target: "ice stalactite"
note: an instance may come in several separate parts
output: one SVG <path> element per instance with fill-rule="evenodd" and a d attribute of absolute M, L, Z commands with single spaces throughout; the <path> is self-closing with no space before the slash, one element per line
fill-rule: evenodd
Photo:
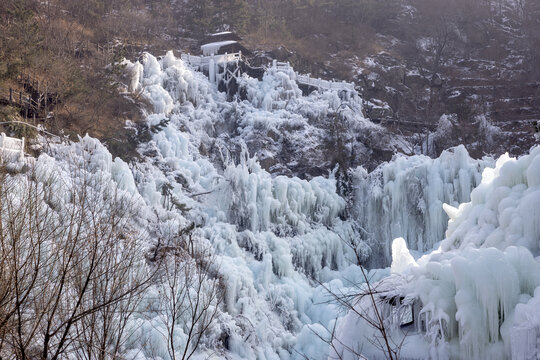
<path fill-rule="evenodd" d="M 255 231 L 273 230 L 279 233 L 303 234 L 315 223 L 331 226 L 345 206 L 345 202 L 336 192 L 335 179 L 318 177 L 310 181 L 282 176 L 272 177 L 268 172 L 264 171 L 254 159 L 247 159 L 237 166 L 229 166 L 224 173 L 225 185 L 221 192 L 229 201 L 220 203 L 227 205 L 223 210 L 227 212 L 230 221 L 239 225 L 241 229 L 245 228 Z"/>

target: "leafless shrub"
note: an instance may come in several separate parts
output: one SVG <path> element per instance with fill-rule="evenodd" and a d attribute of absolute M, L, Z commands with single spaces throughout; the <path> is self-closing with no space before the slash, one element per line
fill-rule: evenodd
<path fill-rule="evenodd" d="M 192 229 L 187 234 L 174 238 L 166 251 L 162 266 L 161 305 L 161 315 L 166 325 L 167 331 L 167 346 L 170 357 L 174 360 L 179 358 L 186 360 L 190 358 L 199 346 L 203 337 L 213 324 L 218 314 L 219 307 L 222 297 L 222 290 L 219 277 L 217 275 L 217 261 L 212 249 L 206 246 L 194 241 Z M 183 325 L 182 330 L 187 336 L 184 344 L 179 344 L 175 334 L 178 325 Z M 180 352 L 176 351 L 183 346 Z"/>
<path fill-rule="evenodd" d="M 87 176 L 88 171 L 82 171 L 74 178 L 81 182 L 58 186 L 58 182 L 65 181 L 53 174 L 50 178 L 38 180 L 33 172 L 26 175 L 10 176 L 2 171 L 0 179 L 0 262 L 2 268 L 0 278 L 0 357 L 7 359 L 48 358 L 55 359 L 72 356 L 103 359 L 118 356 L 127 320 L 153 277 L 153 271 L 146 266 L 140 246 L 140 236 L 130 222 L 134 210 L 131 198 L 119 194 L 117 189 Z"/>

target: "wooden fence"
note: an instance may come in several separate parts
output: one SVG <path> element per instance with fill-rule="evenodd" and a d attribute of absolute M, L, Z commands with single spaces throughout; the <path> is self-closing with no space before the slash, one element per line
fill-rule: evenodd
<path fill-rule="evenodd" d="M 31 96 L 26 93 L 9 88 L 0 88 L 0 98 L 7 104 L 21 108 L 21 115 L 25 117 L 26 119 L 31 118 L 39 118 L 43 109 L 42 105 L 38 101 L 34 100 Z"/>

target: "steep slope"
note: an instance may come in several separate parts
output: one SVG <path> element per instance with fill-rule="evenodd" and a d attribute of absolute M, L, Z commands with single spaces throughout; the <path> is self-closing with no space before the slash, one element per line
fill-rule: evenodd
<path fill-rule="evenodd" d="M 388 1 L 383 5 L 368 1 L 353 3 L 347 1 L 324 4 L 319 3 L 298 5 L 299 20 L 289 20 L 293 39 L 283 41 L 289 50 L 281 49 L 269 50 L 266 44 L 250 34 L 254 47 L 261 46 L 272 56 L 289 61 L 303 71 L 329 78 L 333 77 L 355 82 L 362 98 L 367 117 L 380 123 L 390 131 L 409 136 L 424 154 L 434 157 L 449 147 L 463 144 L 473 156 L 480 157 L 486 154 L 499 155 L 507 151 L 514 155 L 524 154 L 535 143 L 533 123 L 540 118 L 539 74 L 537 66 L 540 50 L 537 20 L 540 9 L 535 1 L 498 0 L 489 2 L 471 1 L 433 1 L 411 0 L 403 2 Z M 433 136 L 443 115 L 454 117 L 445 137 Z M 310 25 L 313 17 L 326 24 L 318 26 Z"/>

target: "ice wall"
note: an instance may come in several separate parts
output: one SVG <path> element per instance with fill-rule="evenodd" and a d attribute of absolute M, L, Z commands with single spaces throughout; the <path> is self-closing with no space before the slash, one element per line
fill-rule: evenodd
<path fill-rule="evenodd" d="M 315 336 L 307 326 L 324 318 L 325 326 L 339 313 L 335 306 L 311 299 L 316 293 L 322 299 L 322 289 L 315 290 L 312 281 L 333 281 L 344 276 L 357 280 L 351 260 L 355 257 L 341 239 L 350 235 L 350 225 L 338 218 L 346 203 L 336 192 L 336 182 L 332 175 L 304 180 L 295 177 L 273 176 L 261 167 L 257 159 L 248 154 L 244 140 L 253 135 L 253 128 L 276 129 L 281 126 L 303 126 L 307 135 L 312 129 L 302 114 L 306 110 L 316 115 L 325 114 L 330 104 L 336 104 L 336 93 L 322 94 L 312 99 L 303 98 L 295 83 L 284 73 L 267 74 L 261 83 L 248 78 L 242 79 L 249 88 L 248 101 L 230 104 L 206 79 L 169 53 L 160 60 L 146 53 L 140 64 L 129 65 L 133 74 L 131 88 L 136 89 L 153 104 L 153 112 L 146 120 L 151 140 L 139 145 L 144 160 L 132 167 L 134 181 L 147 206 L 153 210 L 152 219 L 158 222 L 153 231 L 157 240 L 167 238 L 191 222 L 197 223 L 196 240 L 212 245 L 219 267 L 219 276 L 223 281 L 224 300 L 219 320 L 204 342 L 204 346 L 215 346 L 206 353 L 203 347 L 200 354 L 208 354 L 218 348 L 232 358 L 256 359 L 300 358 L 300 354 L 293 351 L 298 333 L 305 340 Z M 167 358 L 166 343 L 160 333 L 165 332 L 164 319 L 157 311 L 134 317 L 133 333 L 159 349 L 159 356 Z M 137 341 L 129 341 L 129 348 L 145 357 L 153 357 L 152 350 Z M 233 141 L 217 129 L 239 134 Z M 155 309 L 160 305 L 151 297 L 145 305 Z M 183 344 L 183 331 L 177 328 L 178 344 Z M 233 147 L 243 149 L 236 155 Z"/>
<path fill-rule="evenodd" d="M 360 235 L 371 245 L 374 251 L 370 261 L 372 266 L 386 266 L 390 264 L 391 256 L 391 243 L 394 238 L 403 237 L 409 249 L 424 252 L 433 248 L 435 244 L 443 239 L 449 218 L 442 208 L 444 202 L 456 206 L 463 202 L 469 201 L 471 192 L 480 181 L 482 170 L 493 163 L 492 159 L 477 160 L 470 158 L 466 150 L 462 145 L 452 149 L 444 151 L 439 158 L 434 159 L 424 156 L 397 156 L 390 162 L 383 164 L 374 171 L 368 174 L 361 168 L 357 169 L 355 175 L 355 196 L 352 217 L 357 220 L 363 229 Z"/>
<path fill-rule="evenodd" d="M 470 193 L 470 202 L 460 204 L 457 208 L 445 204 L 445 209 L 450 218 L 446 236 L 438 249 L 405 266 L 400 266 L 400 272 L 373 285 L 377 288 L 385 288 L 385 284 L 392 283 L 392 293 L 416 302 L 419 312 L 415 315 L 416 331 L 409 337 L 398 327 L 392 326 L 392 318 L 388 318 L 388 327 L 395 342 L 404 339 L 400 354 L 407 358 L 424 357 L 428 348 L 430 358 L 441 359 L 525 359 L 537 352 L 538 321 L 540 310 L 536 308 L 540 278 L 540 262 L 534 257 L 538 255 L 539 227 L 540 147 L 533 147 L 529 154 L 516 159 L 503 155 L 498 159 L 494 168 L 484 168 L 480 184 Z M 350 311 L 348 315 L 338 322 L 336 348 L 346 353 L 345 359 L 356 357 L 349 349 L 362 349 L 361 353 L 376 358 L 381 354 L 365 336 L 356 337 L 349 334 L 372 334 L 377 337 L 377 331 L 358 316 L 358 312 Z M 403 245 L 398 245 L 393 253 L 395 264 L 401 264 Z M 361 311 L 373 311 L 371 306 Z"/>
<path fill-rule="evenodd" d="M 471 201 L 460 205 L 458 209 L 446 207 L 450 217 L 446 238 L 441 245 L 444 250 L 472 247 L 496 247 L 502 250 L 511 245 L 525 246 L 536 256 L 540 253 L 540 147 L 534 147 L 529 154 L 518 159 L 504 155 L 499 158 L 494 169 L 486 169 L 482 176 L 482 183 L 471 193 Z"/>

